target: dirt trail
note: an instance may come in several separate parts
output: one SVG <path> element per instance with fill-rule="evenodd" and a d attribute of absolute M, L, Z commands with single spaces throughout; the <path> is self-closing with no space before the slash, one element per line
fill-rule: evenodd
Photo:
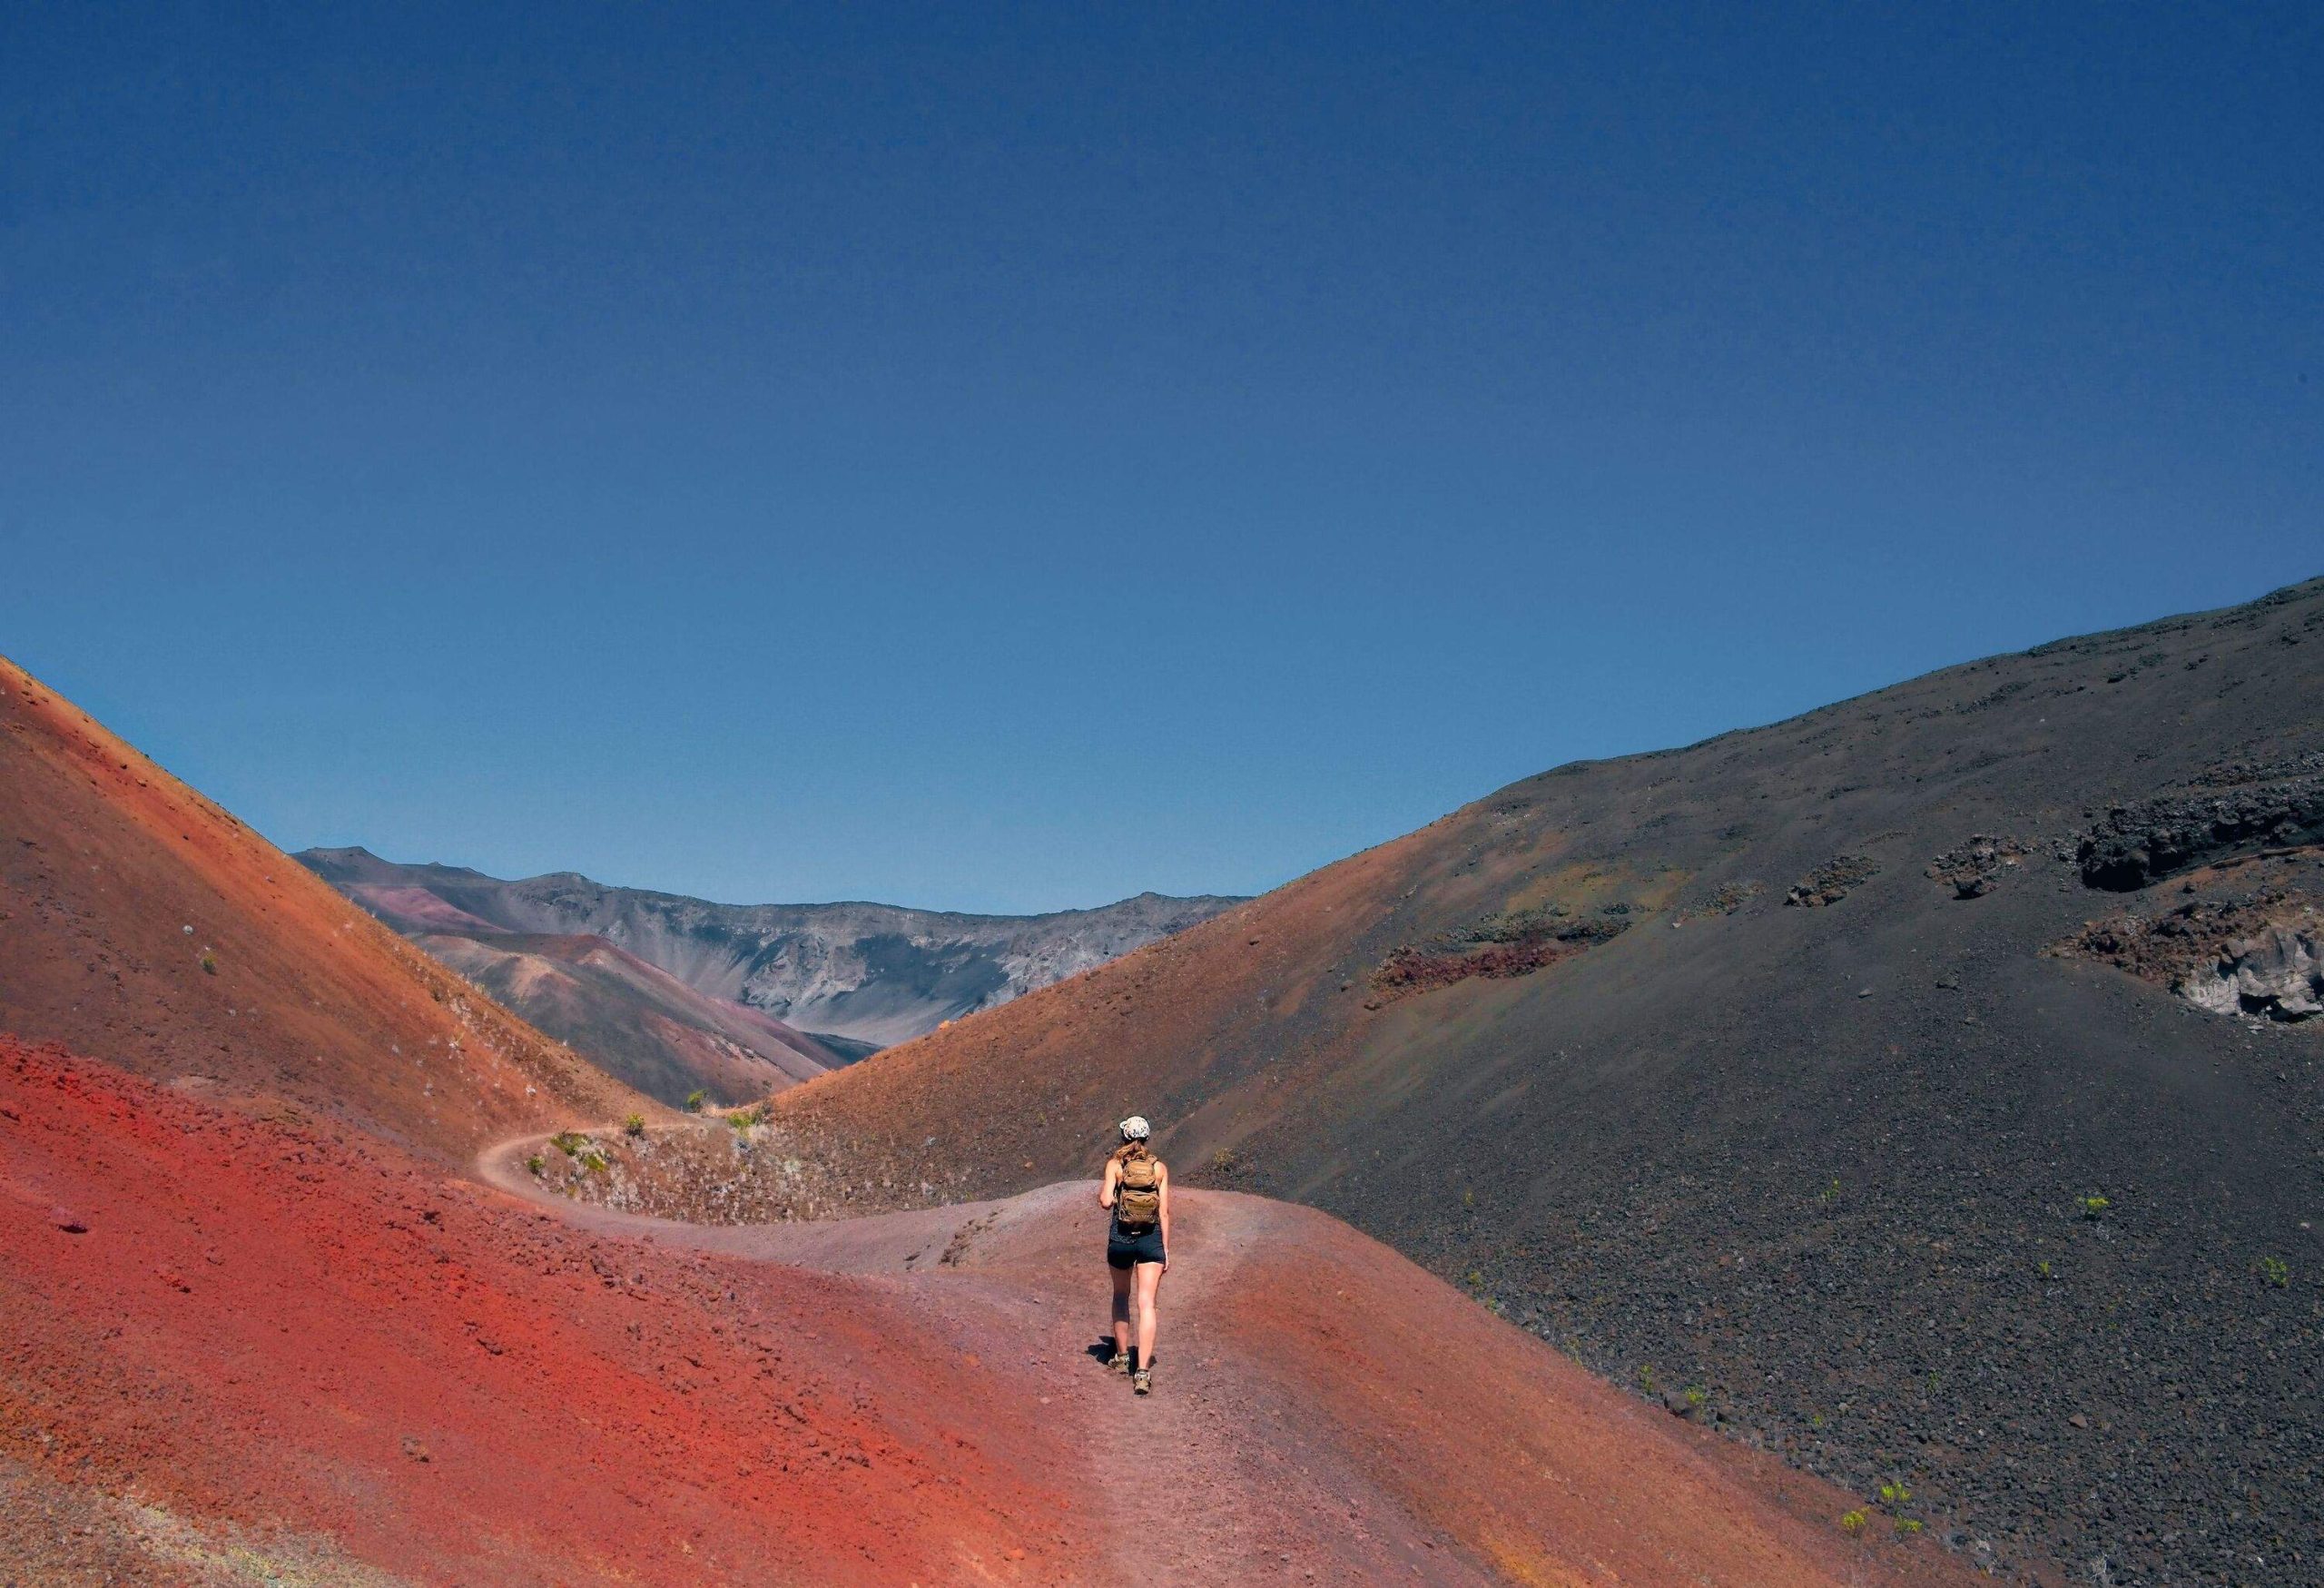
<path fill-rule="evenodd" d="M 482 1179 L 604 1237 L 852 1276 L 921 1322 L 929 1352 L 1033 1402 L 1083 1474 L 1078 1497 L 1108 1544 L 1090 1573 L 1177 1572 L 1189 1581 L 1722 1583 L 1930 1583 L 1958 1580 L 1954 1563 L 1935 1548 L 1861 1544 L 1837 1529 L 1848 1497 L 1623 1396 L 1378 1244 L 1313 1210 L 1231 1192 L 1178 1191 L 1173 1270 L 1164 1282 L 1156 1394 L 1141 1401 L 1098 1359 L 1109 1288 L 1098 1256 L 1104 1227 L 1092 1182 L 1062 1182 L 1004 1199 L 817 1223 L 704 1227 L 583 1205 L 545 1190 L 522 1166 L 540 1138 L 505 1141 L 478 1161 Z"/>

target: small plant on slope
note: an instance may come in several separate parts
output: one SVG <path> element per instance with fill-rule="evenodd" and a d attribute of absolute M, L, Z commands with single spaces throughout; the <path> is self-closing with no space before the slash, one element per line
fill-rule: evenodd
<path fill-rule="evenodd" d="M 2263 1283 L 2271 1287 L 2281 1289 L 2289 1287 L 2290 1270 L 2288 1264 L 2279 1258 L 2270 1256 L 2260 1258 L 2257 1267 Z"/>
<path fill-rule="evenodd" d="M 639 1114 L 633 1113 L 626 1118 L 624 1126 L 625 1134 L 632 1139 L 643 1137 L 645 1132 L 646 1123 L 645 1118 Z"/>
<path fill-rule="evenodd" d="M 701 1090 L 695 1090 L 688 1094 L 684 1102 L 684 1110 L 691 1113 L 701 1113 L 706 1102 L 706 1092 Z"/>

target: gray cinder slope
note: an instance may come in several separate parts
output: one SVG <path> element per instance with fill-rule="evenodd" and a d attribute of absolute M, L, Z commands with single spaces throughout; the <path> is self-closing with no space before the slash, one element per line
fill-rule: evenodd
<path fill-rule="evenodd" d="M 1913 1516 L 2009 1575 L 2046 1561 L 2116 1582 L 2324 1582 L 2324 1420 L 2314 1414 L 2324 1321 L 2324 1021 L 2212 1012 L 2171 989 L 2190 967 L 2148 952 L 2192 939 L 2260 966 L 2254 932 L 2324 897 L 2324 866 L 2302 791 L 2324 750 L 2324 580 L 2248 604 L 1967 664 L 1781 723 L 1666 753 L 1558 768 L 1119 962 L 788 1095 L 777 1121 L 853 1151 L 869 1184 L 929 1159 L 977 1171 L 954 1194 L 1001 1194 L 1088 1165 L 1109 1120 L 1134 1106 L 1166 1125 L 1161 1149 L 1187 1177 L 1309 1200 L 1385 1239 L 1627 1386 L 1653 1390 L 1866 1495 L 1902 1480 Z"/>

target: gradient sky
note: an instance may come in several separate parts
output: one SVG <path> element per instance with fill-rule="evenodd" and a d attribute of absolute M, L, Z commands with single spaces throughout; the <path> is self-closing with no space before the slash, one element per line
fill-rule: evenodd
<path fill-rule="evenodd" d="M 1689 742 L 1999 649 L 2251 597 L 2324 568 L 2324 11 L 2274 5 L 1581 6 L 7 6 L 0 25 L 0 646 L 287 847 L 340 843 L 519 875 L 555 868 L 734 901 L 865 897 L 970 910 L 1060 908 L 1139 891 L 1258 891 L 1561 761 Z"/>

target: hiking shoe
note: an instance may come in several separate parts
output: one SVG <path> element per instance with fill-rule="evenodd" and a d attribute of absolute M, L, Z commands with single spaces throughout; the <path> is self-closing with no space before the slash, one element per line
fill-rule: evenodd
<path fill-rule="evenodd" d="M 1140 1368 L 1131 1376 L 1134 1392 L 1139 1396 L 1145 1396 L 1150 1393 L 1151 1384 L 1151 1373 L 1149 1369 Z"/>
<path fill-rule="evenodd" d="M 1127 1374 L 1129 1370 L 1129 1356 L 1126 1353 L 1117 1353 L 1108 1361 L 1107 1365 L 1110 1370 L 1117 1373 Z"/>

